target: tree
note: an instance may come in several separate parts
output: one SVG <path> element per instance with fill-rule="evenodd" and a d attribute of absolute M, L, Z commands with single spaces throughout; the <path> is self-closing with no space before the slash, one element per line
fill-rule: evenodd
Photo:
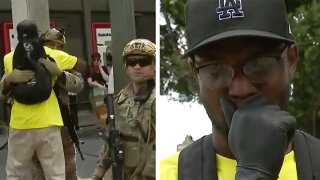
<path fill-rule="evenodd" d="M 320 39 L 320 4 L 315 0 L 285 0 L 293 35 L 298 43 L 299 47 L 299 60 L 296 72 L 293 81 L 293 93 L 291 102 L 288 111 L 296 117 L 300 128 L 305 130 L 311 133 L 313 115 L 315 110 L 320 108 L 320 84 L 318 81 L 320 73 L 320 65 L 319 61 L 320 55 L 319 47 Z M 160 70 L 160 94 L 172 96 L 173 92 L 180 94 L 176 100 L 183 102 L 190 101 L 197 101 L 197 87 L 195 81 L 188 68 L 187 61 L 179 58 L 183 54 L 187 48 L 186 41 L 184 38 L 184 7 L 187 0 L 161 0 L 161 14 L 165 22 L 160 28 L 160 55 L 161 59 Z"/>
<path fill-rule="evenodd" d="M 197 87 L 195 81 L 195 79 L 190 72 L 186 60 L 182 60 L 180 57 L 182 53 L 186 50 L 186 45 L 184 37 L 184 18 L 183 13 L 186 0 L 161 0 L 161 12 L 163 19 L 165 19 L 166 23 L 160 26 L 160 31 L 161 35 L 160 38 L 160 54 L 161 58 L 160 65 L 160 74 L 161 78 L 160 83 L 160 94 L 165 95 L 172 95 L 172 92 L 178 92 L 179 96 L 174 100 L 178 100 L 182 102 L 191 101 L 197 100 Z"/>
<path fill-rule="evenodd" d="M 320 73 L 320 62 L 319 64 L 320 56 L 319 46 L 320 40 L 320 20 L 319 22 L 320 14 L 320 3 L 315 1 L 311 2 L 313 3 L 303 5 L 299 7 L 293 12 L 289 16 L 290 23 L 292 28 L 292 32 L 298 45 L 299 49 L 299 59 L 296 72 L 294 76 L 293 83 L 293 93 L 292 100 L 289 106 L 289 110 L 297 119 L 299 123 L 300 128 L 305 130 L 316 135 L 314 131 L 312 133 L 312 125 L 313 115 L 315 110 L 319 109 L 320 105 L 320 85 L 319 81 Z M 320 130 L 318 125 L 318 129 Z"/>

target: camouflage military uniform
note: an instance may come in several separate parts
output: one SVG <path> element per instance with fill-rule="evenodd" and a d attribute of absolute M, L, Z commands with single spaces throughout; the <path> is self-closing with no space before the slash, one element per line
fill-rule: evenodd
<path fill-rule="evenodd" d="M 78 94 L 83 88 L 83 81 L 81 73 L 73 70 L 64 71 L 64 78 L 60 79 L 56 82 L 57 88 L 55 91 L 59 100 L 59 104 L 64 122 L 64 124 L 69 123 L 70 119 L 66 118 L 66 115 L 62 111 L 60 104 L 70 111 L 69 106 L 69 98 L 68 94 L 71 93 Z M 61 127 L 61 134 L 64 153 L 65 161 L 65 171 L 67 180 L 77 180 L 75 147 L 69 134 L 67 127 L 63 126 L 65 127 Z M 58 30 L 54 28 L 48 30 L 43 34 L 41 35 L 45 42 L 45 46 L 62 51 L 66 44 L 65 34 L 64 29 Z M 45 179 L 42 168 L 40 163 L 37 159 L 36 154 L 33 158 L 34 165 L 33 174 L 33 180 L 43 180 Z M 77 58 L 77 62 L 79 60 L 77 57 L 69 55 L 69 58 Z"/>
<path fill-rule="evenodd" d="M 124 146 L 124 155 L 125 157 L 123 170 L 125 179 L 140 180 L 151 179 L 155 179 L 155 107 L 155 88 L 153 88 L 152 92 L 148 99 L 143 103 L 134 101 L 135 97 L 133 93 L 133 89 L 132 85 L 127 85 L 116 97 L 114 107 L 115 105 L 116 125 L 117 128 L 120 132 Z M 106 143 L 102 148 L 100 153 L 98 162 L 95 170 L 93 179 L 101 179 L 110 167 L 110 163 L 108 160 L 108 146 Z"/>
<path fill-rule="evenodd" d="M 61 130 L 61 135 L 64 154 L 65 160 L 65 164 L 66 180 L 77 180 L 76 161 L 76 152 L 74 144 L 69 134 L 68 130 L 66 126 L 62 126 L 60 130 Z M 59 81 L 57 82 L 58 86 L 58 90 L 57 88 L 58 93 L 57 95 L 59 99 L 62 103 L 63 105 L 68 106 L 69 100 L 68 92 L 71 92 L 76 94 L 80 92 L 83 88 L 83 80 L 81 74 L 73 70 L 63 72 L 65 73 L 65 83 L 63 83 Z M 44 172 L 43 171 L 40 163 L 36 155 L 34 155 L 33 158 L 33 162 L 34 166 L 33 171 L 33 180 L 45 180 Z M 69 119 L 64 119 L 64 121 L 72 121 Z M 64 115 L 63 118 L 65 118 Z"/>

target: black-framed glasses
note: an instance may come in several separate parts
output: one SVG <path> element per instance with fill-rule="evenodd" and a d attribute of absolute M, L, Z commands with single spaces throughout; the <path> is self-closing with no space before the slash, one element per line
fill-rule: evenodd
<path fill-rule="evenodd" d="M 125 62 L 126 66 L 128 66 L 135 67 L 138 63 L 140 67 L 144 67 L 152 64 L 152 60 L 149 58 L 126 58 Z"/>
<path fill-rule="evenodd" d="M 205 63 L 200 65 L 195 65 L 195 69 L 199 76 L 201 81 L 207 88 L 214 89 L 224 88 L 229 86 L 235 74 L 235 69 L 242 69 L 244 73 L 251 82 L 255 84 L 267 83 L 270 79 L 276 75 L 279 69 L 279 62 L 283 57 L 286 51 L 288 46 L 287 45 L 282 52 L 280 56 L 275 56 L 269 55 L 258 57 L 249 61 L 245 63 L 232 66 L 228 64 L 224 63 L 214 62 Z"/>

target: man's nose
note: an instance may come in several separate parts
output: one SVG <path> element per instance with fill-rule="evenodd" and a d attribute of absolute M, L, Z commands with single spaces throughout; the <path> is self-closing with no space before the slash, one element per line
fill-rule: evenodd
<path fill-rule="evenodd" d="M 229 90 L 228 93 L 231 98 L 236 99 L 244 100 L 256 94 L 257 93 L 257 89 L 255 88 L 253 84 L 243 72 L 244 71 L 237 71 L 234 76 L 229 86 Z"/>
<path fill-rule="evenodd" d="M 137 63 L 132 67 L 137 68 L 141 68 L 140 64 L 138 63 Z"/>

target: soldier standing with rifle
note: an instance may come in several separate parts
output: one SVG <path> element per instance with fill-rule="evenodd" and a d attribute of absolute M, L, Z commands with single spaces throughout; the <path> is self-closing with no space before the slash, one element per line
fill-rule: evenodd
<path fill-rule="evenodd" d="M 109 81 L 109 91 L 106 99 L 109 111 L 107 125 L 107 131 L 106 142 L 101 149 L 98 162 L 95 169 L 92 180 L 102 180 L 108 169 L 112 166 L 113 179 L 140 180 L 155 179 L 155 92 L 155 44 L 148 40 L 144 39 L 134 39 L 124 47 L 123 56 L 126 71 L 131 81 L 113 100 L 112 89 L 113 91 L 113 73 L 111 70 Z M 114 106 L 114 115 L 113 113 Z"/>

